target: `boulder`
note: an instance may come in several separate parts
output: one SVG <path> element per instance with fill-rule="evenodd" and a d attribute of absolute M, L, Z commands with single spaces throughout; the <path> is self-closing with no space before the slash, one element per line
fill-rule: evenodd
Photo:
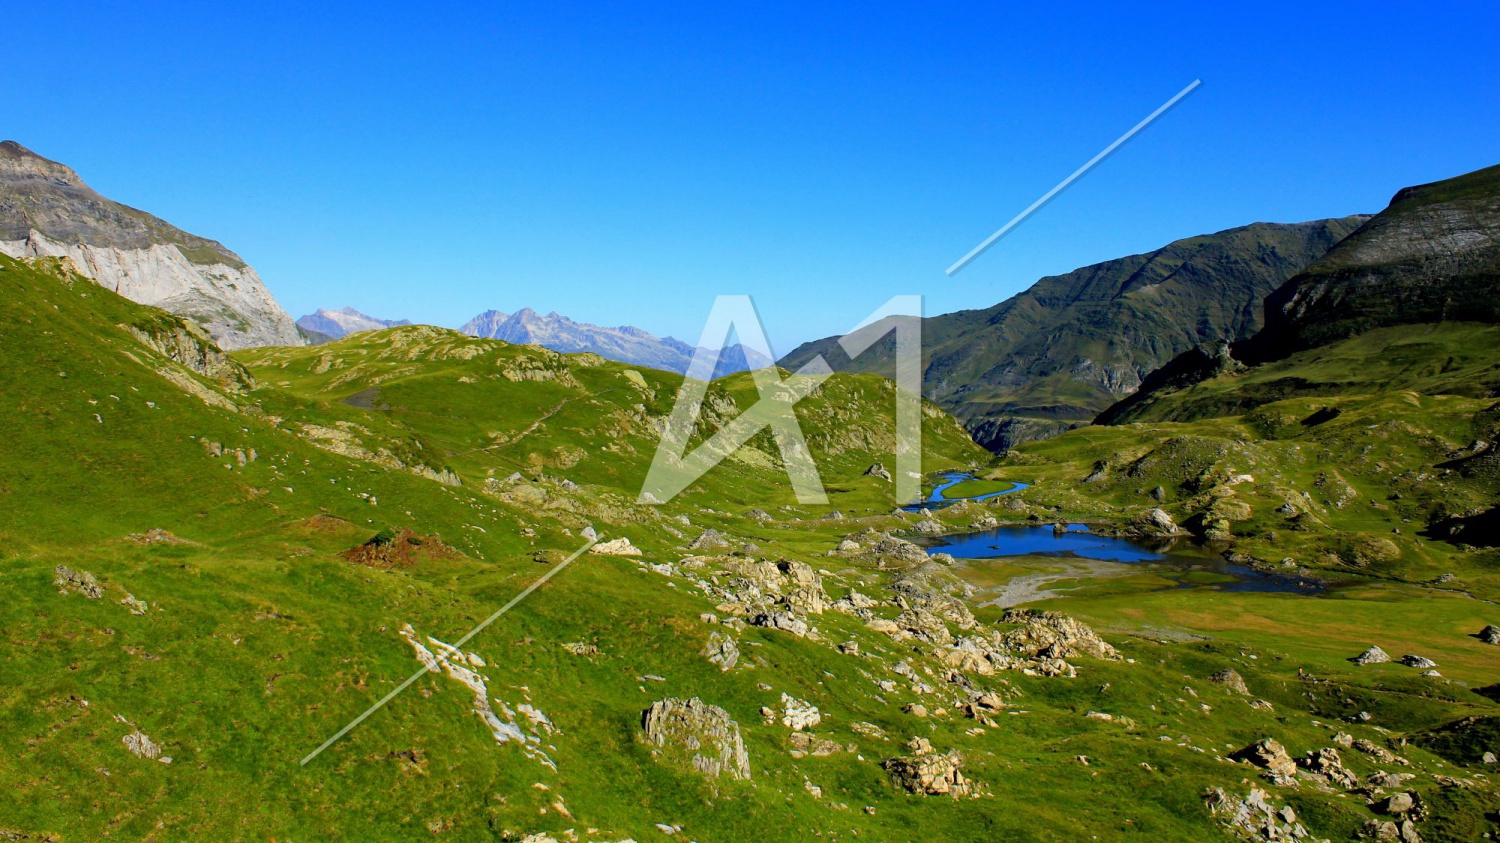
<path fill-rule="evenodd" d="M 1365 651 L 1351 660 L 1354 664 L 1365 665 L 1390 662 L 1391 658 L 1384 650 L 1377 646 L 1373 645 Z"/>
<path fill-rule="evenodd" d="M 711 528 L 704 531 L 688 546 L 689 550 L 696 552 L 723 549 L 730 547 L 730 542 L 723 534 L 716 530 Z"/>
<path fill-rule="evenodd" d="M 1295 780 L 1297 765 L 1279 742 L 1270 738 L 1265 738 L 1249 745 L 1229 755 L 1232 760 L 1243 761 L 1267 771 L 1268 776 L 1279 785 Z"/>
<path fill-rule="evenodd" d="M 1405 666 L 1420 669 L 1430 669 L 1438 666 L 1436 662 L 1423 656 L 1408 654 L 1401 657 L 1400 663 Z"/>
<path fill-rule="evenodd" d="M 1226 668 L 1213 674 L 1208 678 L 1209 682 L 1223 686 L 1235 693 L 1248 696 L 1250 692 L 1242 676 L 1232 668 Z"/>
<path fill-rule="evenodd" d="M 783 693 L 781 697 L 783 712 L 781 719 L 782 724 L 796 732 L 812 728 L 820 724 L 822 719 L 819 709 L 804 700 L 800 700 Z"/>
<path fill-rule="evenodd" d="M 1086 655 L 1105 660 L 1116 660 L 1120 658 L 1115 648 L 1103 640 L 1088 626 L 1070 617 L 1056 613 L 1021 609 L 1010 609 L 1003 614 L 1002 621 L 1006 623 L 1020 623 L 1020 627 L 998 635 L 998 643 L 1004 649 L 1021 657 L 1035 659 L 1065 659 L 1078 655 Z"/>
<path fill-rule="evenodd" d="M 160 758 L 162 749 L 157 745 L 146 735 L 137 729 L 123 737 L 122 741 L 128 750 L 137 757 L 152 760 Z"/>
<path fill-rule="evenodd" d="M 865 476 L 872 476 L 890 482 L 892 479 L 891 473 L 880 464 L 876 463 L 867 468 L 864 473 Z"/>
<path fill-rule="evenodd" d="M 683 699 L 670 698 L 653 703 L 642 715 L 645 742 L 654 746 L 690 753 L 692 768 L 710 778 L 728 775 L 735 779 L 748 780 L 751 776 L 749 761 L 738 725 L 724 709 L 708 704 L 697 698 Z"/>
<path fill-rule="evenodd" d="M 1500 645 L 1500 627 L 1493 625 L 1487 625 L 1484 629 L 1479 632 L 1477 637 L 1486 643 L 1494 645 Z"/>
<path fill-rule="evenodd" d="M 1164 510 L 1160 508 L 1153 508 L 1136 517 L 1136 526 L 1142 531 L 1148 534 L 1163 536 L 1175 535 L 1180 531 L 1174 519 Z"/>
<path fill-rule="evenodd" d="M 640 549 L 632 545 L 629 538 L 623 537 L 616 539 L 599 543 L 592 546 L 588 552 L 595 555 L 616 556 L 628 556 L 632 557 L 644 555 Z"/>

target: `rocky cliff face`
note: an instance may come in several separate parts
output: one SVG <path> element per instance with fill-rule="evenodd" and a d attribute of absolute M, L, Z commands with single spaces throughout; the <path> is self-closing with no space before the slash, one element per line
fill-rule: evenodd
<path fill-rule="evenodd" d="M 1405 189 L 1396 194 L 1387 210 L 1372 218 L 1330 252 L 1266 298 L 1265 328 L 1241 355 L 1257 361 L 1281 358 L 1297 351 L 1331 343 L 1374 328 L 1405 324 L 1465 321 L 1500 323 L 1500 301 L 1494 294 L 1500 283 L 1500 165 L 1444 181 Z"/>
<path fill-rule="evenodd" d="M 15 257 L 69 257 L 89 279 L 137 302 L 153 305 L 200 323 L 219 346 L 228 349 L 267 345 L 298 345 L 302 342 L 291 319 L 278 305 L 254 270 L 220 243 L 186 233 L 149 214 L 109 200 L 88 187 L 71 168 L 37 155 L 11 140 L 0 143 L 0 252 Z"/>
<path fill-rule="evenodd" d="M 660 338 L 634 326 L 604 327 L 576 322 L 555 312 L 543 316 L 528 307 L 513 314 L 492 310 L 479 314 L 459 329 L 462 333 L 519 344 L 537 345 L 563 353 L 593 352 L 608 359 L 660 370 L 686 373 L 695 351 L 695 347 L 671 337 Z M 768 365 L 770 361 L 736 344 L 723 350 L 715 373 L 717 377 L 748 369 L 755 365 Z"/>

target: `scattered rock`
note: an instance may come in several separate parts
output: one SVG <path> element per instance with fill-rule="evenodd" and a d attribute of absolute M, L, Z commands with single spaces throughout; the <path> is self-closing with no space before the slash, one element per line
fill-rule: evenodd
<path fill-rule="evenodd" d="M 561 645 L 564 650 L 574 655 L 583 656 L 589 656 L 596 655 L 600 652 L 597 646 L 591 643 L 583 642 L 574 642 Z"/>
<path fill-rule="evenodd" d="M 1377 646 L 1373 645 L 1365 651 L 1351 660 L 1354 664 L 1365 665 L 1390 662 L 1391 658 L 1384 650 Z"/>
<path fill-rule="evenodd" d="M 718 665 L 722 671 L 729 671 L 737 664 L 741 652 L 732 636 L 718 632 L 712 632 L 703 653 L 711 663 Z"/>
<path fill-rule="evenodd" d="M 66 566 L 59 565 L 53 570 L 56 576 L 54 584 L 59 587 L 61 593 L 73 592 L 91 599 L 100 599 L 103 595 L 103 590 L 94 575 L 86 571 L 76 571 Z"/>
<path fill-rule="evenodd" d="M 1269 795 L 1259 788 L 1252 786 L 1246 798 L 1242 800 L 1230 795 L 1220 788 L 1210 788 L 1203 794 L 1210 813 L 1235 834 L 1254 840 L 1302 840 L 1308 837 L 1306 829 L 1300 824 L 1293 809 L 1287 804 L 1278 810 L 1268 801 Z"/>
<path fill-rule="evenodd" d="M 749 761 L 737 723 L 721 708 L 708 704 L 697 698 L 683 699 L 670 698 L 653 703 L 643 714 L 642 723 L 646 742 L 655 746 L 671 748 L 692 753 L 691 762 L 693 768 L 704 775 L 715 778 L 725 774 L 740 780 L 748 780 L 751 776 Z"/>
<path fill-rule="evenodd" d="M 790 612 L 782 611 L 760 612 L 747 620 L 750 625 L 786 631 L 800 637 L 806 636 L 810 630 L 807 623 Z"/>
<path fill-rule="evenodd" d="M 133 595 L 127 593 L 124 599 L 119 602 L 127 607 L 132 615 L 145 615 L 150 606 L 147 603 L 134 597 Z"/>

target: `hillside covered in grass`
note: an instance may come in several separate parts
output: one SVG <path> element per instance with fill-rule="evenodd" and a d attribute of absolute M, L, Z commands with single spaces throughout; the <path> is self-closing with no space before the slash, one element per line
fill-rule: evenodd
<path fill-rule="evenodd" d="M 1234 825 L 1309 839 L 1348 839 L 1371 823 L 1408 823 L 1426 839 L 1476 839 L 1500 808 L 1482 756 L 1497 706 L 1494 646 L 1473 636 L 1494 617 L 1493 558 L 1402 526 L 1408 514 L 1494 494 L 1483 478 L 1405 484 L 1401 500 L 1379 499 L 1376 486 L 1403 472 L 1420 473 L 1473 425 L 1481 399 L 1398 394 L 1349 400 L 1324 424 L 1301 424 L 1324 404 L 1275 406 L 1252 418 L 1083 429 L 993 462 L 936 406 L 924 411 L 924 471 L 982 470 L 955 495 L 1026 490 L 926 511 L 900 511 L 891 491 L 894 387 L 875 375 L 836 375 L 795 407 L 831 499 L 828 506 L 798 505 L 766 433 L 668 504 L 640 505 L 636 498 L 680 376 L 416 326 L 356 335 L 321 347 L 222 353 L 189 324 L 91 285 L 62 262 L 0 262 L 0 391 L 9 445 L 0 452 L 0 589 L 6 598 L 0 731 L 13 756 L 0 772 L 0 833 L 17 839 L 706 840 L 908 839 L 935 840 L 1215 839 Z M 1282 535 L 1297 566 L 1346 572 L 1349 581 L 1320 595 L 1224 590 L 1207 570 L 1142 568 L 1053 580 L 1056 590 L 1022 610 L 991 599 L 996 583 L 1051 570 L 1055 556 L 957 561 L 932 543 L 968 531 L 1079 520 L 1127 533 L 1154 507 L 1194 530 L 1226 528 L 1237 549 L 1278 566 Z M 698 439 L 757 400 L 752 379 L 742 374 L 712 384 Z M 590 541 L 599 543 L 460 649 L 448 646 Z M 1441 677 L 1398 664 L 1353 665 L 1347 660 L 1371 644 L 1435 658 Z M 431 672 L 305 766 L 301 759 L 426 664 Z M 1342 534 L 1389 540 L 1396 557 L 1340 557 Z M 1234 759 L 1265 737 L 1287 748 L 1286 770 Z M 1410 792 L 1422 807 L 1419 822 L 1390 811 L 1388 798 Z M 1389 406 L 1412 406 L 1396 425 L 1368 433 Z"/>

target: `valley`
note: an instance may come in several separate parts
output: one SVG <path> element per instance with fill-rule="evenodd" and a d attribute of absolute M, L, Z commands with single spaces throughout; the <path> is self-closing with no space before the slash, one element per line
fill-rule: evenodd
<path fill-rule="evenodd" d="M 12 754 L 0 771 L 0 839 L 790 840 L 1477 840 L 1496 833 L 1500 675 L 1496 326 L 1472 308 L 1451 321 L 1422 310 L 1320 335 L 1315 308 L 1296 308 L 1298 347 L 1272 356 L 1250 328 L 1179 355 L 1094 423 L 991 453 L 937 402 L 922 402 L 923 501 L 893 499 L 895 384 L 873 373 L 839 372 L 794 406 L 830 503 L 798 504 L 768 430 L 667 503 L 637 497 L 683 378 L 674 372 L 416 324 L 357 331 L 325 343 L 222 350 L 201 326 L 94 284 L 68 256 L 0 257 L 0 425 L 0 591 L 5 597 L 0 729 Z M 692 442 L 704 441 L 759 399 L 752 374 L 742 371 L 712 381 Z M 305 766 L 300 761 L 417 670 L 427 672 Z M 585 546 L 588 550 L 470 641 L 465 634 Z M 1347 242 L 1389 228 L 1379 216 L 1351 228 Z M 1492 241 L 1460 236 L 1484 268 Z M 1427 207 L 1474 191 L 1427 189 Z M 1261 329 L 1286 336 L 1276 310 Z"/>

